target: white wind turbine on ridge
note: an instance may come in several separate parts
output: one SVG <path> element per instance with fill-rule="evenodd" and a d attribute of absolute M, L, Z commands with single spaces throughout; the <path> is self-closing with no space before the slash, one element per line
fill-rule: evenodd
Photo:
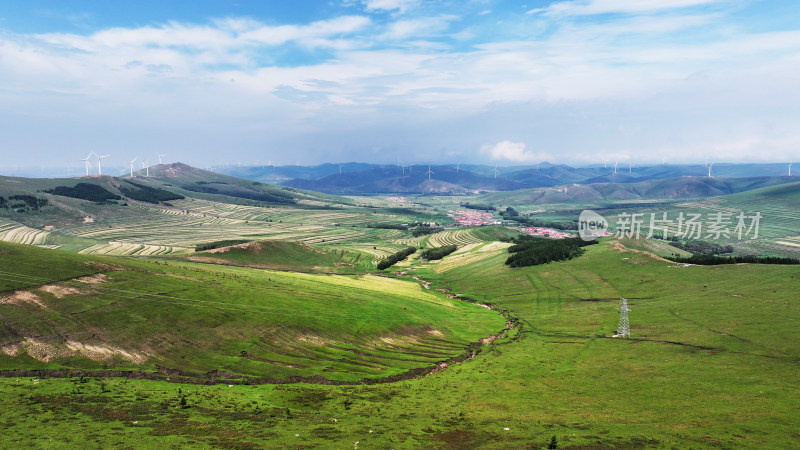
<path fill-rule="evenodd" d="M 133 171 L 134 173 L 134 162 L 136 161 L 137 157 L 135 157 L 129 162 L 130 172 L 130 177 L 133 178 L 134 176 Z"/>
<path fill-rule="evenodd" d="M 80 159 L 80 160 L 85 162 L 85 167 L 86 171 L 85 175 L 88 176 L 89 176 L 89 171 L 91 166 L 90 159 L 93 153 L 92 151 L 90 154 L 88 154 L 86 158 Z"/>
<path fill-rule="evenodd" d="M 111 155 L 101 155 L 95 154 L 97 161 L 98 175 L 102 175 L 101 166 L 101 159 L 109 157 Z"/>

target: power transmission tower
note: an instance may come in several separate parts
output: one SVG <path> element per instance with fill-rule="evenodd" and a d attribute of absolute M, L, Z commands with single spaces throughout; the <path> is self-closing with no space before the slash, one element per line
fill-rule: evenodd
<path fill-rule="evenodd" d="M 614 337 L 620 337 L 625 338 L 630 337 L 630 333 L 628 312 L 631 312 L 627 305 L 627 298 L 621 298 L 620 314 L 620 318 L 618 326 L 617 333 Z"/>

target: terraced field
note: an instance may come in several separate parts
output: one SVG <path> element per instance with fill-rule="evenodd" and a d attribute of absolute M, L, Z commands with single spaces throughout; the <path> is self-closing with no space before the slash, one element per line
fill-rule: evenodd
<path fill-rule="evenodd" d="M 17 223 L 0 219 L 0 240 L 13 243 L 33 245 L 40 245 L 45 244 L 50 233 L 47 231 L 34 229 Z"/>
<path fill-rule="evenodd" d="M 90 255 L 138 256 L 155 256 L 179 253 L 187 253 L 193 251 L 195 248 L 166 246 L 143 244 L 135 244 L 119 242 L 110 242 L 107 244 L 98 244 L 79 251 L 78 253 Z"/>
<path fill-rule="evenodd" d="M 402 247 L 388 245 L 381 243 L 373 242 L 375 243 L 364 243 L 342 244 L 329 247 L 329 248 L 342 249 L 359 252 L 371 256 L 373 265 L 375 265 L 382 260 L 398 251 Z"/>
<path fill-rule="evenodd" d="M 167 208 L 132 203 L 133 208 L 148 212 L 146 222 L 133 218 L 113 222 L 103 221 L 59 229 L 61 235 L 102 242 L 98 244 L 90 243 L 84 247 L 83 253 L 137 256 L 145 256 L 187 251 L 200 243 L 236 238 L 299 241 L 316 244 L 356 241 L 372 235 L 376 236 L 383 233 L 378 233 L 341 226 L 336 226 L 334 222 L 347 217 L 360 220 L 361 214 L 315 213 L 300 209 L 282 210 L 271 208 L 224 204 L 194 199 L 176 202 L 181 207 Z M 39 232 L 37 238 L 31 230 L 22 228 L 9 234 L 9 239 L 26 243 L 43 243 L 47 232 Z"/>
<path fill-rule="evenodd" d="M 453 230 L 446 230 L 429 235 L 419 237 L 399 239 L 393 241 L 399 244 L 415 246 L 422 246 L 439 247 L 447 245 L 456 245 L 460 247 L 467 245 L 485 242 L 473 234 L 470 228 L 462 228 Z"/>
<path fill-rule="evenodd" d="M 490 243 L 468 244 L 457 251 L 432 265 L 432 270 L 437 273 L 440 273 L 473 263 L 502 254 L 506 253 L 506 249 L 512 245 L 511 243 L 497 242 Z"/>

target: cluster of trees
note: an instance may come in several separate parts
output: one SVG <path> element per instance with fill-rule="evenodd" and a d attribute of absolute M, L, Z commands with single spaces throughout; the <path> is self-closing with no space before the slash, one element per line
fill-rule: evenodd
<path fill-rule="evenodd" d="M 464 208 L 477 210 L 490 211 L 496 211 L 495 207 L 489 204 L 477 204 L 465 203 L 461 203 L 460 206 Z"/>
<path fill-rule="evenodd" d="M 712 255 L 694 255 L 688 258 L 678 257 L 668 257 L 669 260 L 680 263 L 685 263 L 701 265 L 710 265 L 733 264 L 741 263 L 762 264 L 800 264 L 800 259 L 785 257 L 762 257 L 751 255 L 723 257 Z"/>
<path fill-rule="evenodd" d="M 720 254 L 732 253 L 735 249 L 730 245 L 722 245 L 696 240 L 691 240 L 683 242 L 673 235 L 668 238 L 669 244 L 675 247 L 689 252 L 694 255 L 703 256 L 719 255 Z"/>
<path fill-rule="evenodd" d="M 208 250 L 240 244 L 250 242 L 250 240 L 244 239 L 231 239 L 227 240 L 223 240 L 205 243 L 196 244 L 195 249 L 197 251 L 201 251 Z"/>
<path fill-rule="evenodd" d="M 79 183 L 73 187 L 59 186 L 45 192 L 47 192 L 56 195 L 86 200 L 101 204 L 109 202 L 111 200 L 120 200 L 121 197 L 98 185 L 86 183 Z"/>
<path fill-rule="evenodd" d="M 514 240 L 516 244 L 508 248 L 511 255 L 506 261 L 506 265 L 513 267 L 521 267 L 544 264 L 555 261 L 562 261 L 574 258 L 583 254 L 585 246 L 596 244 L 597 240 L 585 241 L 580 238 L 573 238 L 556 240 L 541 238 L 537 238 L 530 236 L 523 236 Z"/>
<path fill-rule="evenodd" d="M 7 198 L 0 196 L 0 208 L 6 209 L 11 208 L 18 212 L 24 212 L 30 209 L 36 211 L 48 204 L 48 200 L 44 198 L 40 198 L 30 195 L 12 195 Z"/>
<path fill-rule="evenodd" d="M 162 189 L 148 186 L 130 181 L 125 181 L 136 188 L 128 188 L 124 186 L 120 186 L 120 191 L 127 197 L 136 200 L 155 204 L 166 201 L 184 199 L 184 196 Z"/>
<path fill-rule="evenodd" d="M 414 247 L 409 247 L 398 252 L 393 254 L 387 258 L 379 262 L 377 266 L 378 270 L 383 270 L 390 267 L 398 262 L 403 260 L 418 250 Z"/>
<path fill-rule="evenodd" d="M 184 189 L 195 192 L 215 194 L 223 195 L 231 197 L 281 204 L 292 204 L 296 203 L 293 195 L 287 192 L 269 187 L 258 191 L 245 188 L 240 186 L 232 185 L 225 183 L 217 183 L 201 182 L 197 182 L 193 185 L 189 185 L 183 186 Z"/>
<path fill-rule="evenodd" d="M 440 227 L 433 227 L 426 225 L 422 225 L 417 227 L 412 230 L 412 236 L 417 237 L 434 233 L 444 230 Z"/>
<path fill-rule="evenodd" d="M 522 215 L 512 207 L 508 207 L 504 210 L 499 212 L 499 215 L 505 220 L 512 220 L 527 226 L 534 227 L 550 228 L 560 230 L 578 230 L 578 222 L 555 222 L 532 219 L 528 216 Z"/>
<path fill-rule="evenodd" d="M 436 260 L 441 259 L 457 250 L 457 245 L 448 245 L 440 247 L 432 248 L 422 252 L 420 256 L 424 259 L 429 260 Z"/>
<path fill-rule="evenodd" d="M 408 226 L 400 224 L 382 223 L 366 224 L 366 228 L 386 229 L 403 230 L 407 230 Z"/>

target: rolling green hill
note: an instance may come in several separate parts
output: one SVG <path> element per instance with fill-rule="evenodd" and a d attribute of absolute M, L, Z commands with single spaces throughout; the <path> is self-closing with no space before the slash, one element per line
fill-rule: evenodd
<path fill-rule="evenodd" d="M 550 188 L 525 189 L 516 191 L 491 193 L 478 197 L 479 201 L 487 203 L 500 203 L 505 205 L 540 204 L 597 204 L 612 201 L 653 200 L 667 200 L 691 198 L 713 197 L 741 192 L 774 185 L 789 183 L 793 181 L 791 177 L 720 178 L 696 177 L 682 177 L 680 178 L 660 179 L 623 183 L 609 182 L 580 185 L 566 185 Z"/>
<path fill-rule="evenodd" d="M 190 256 L 183 257 L 185 260 L 213 264 L 222 264 L 247 267 L 302 272 L 347 273 L 359 272 L 363 273 L 374 270 L 373 258 L 369 255 L 358 251 L 338 250 L 316 247 L 306 244 L 295 242 L 271 241 L 254 241 L 195 253 Z"/>
<path fill-rule="evenodd" d="M 0 319 L 0 348 L 0 370 L 58 369 L 133 370 L 151 372 L 156 365 L 181 373 L 201 375 L 218 370 L 220 378 L 253 377 L 266 380 L 300 377 L 347 381 L 395 376 L 411 370 L 426 368 L 465 352 L 469 344 L 504 329 L 504 319 L 492 311 L 425 291 L 417 283 L 372 276 L 344 277 L 269 271 L 169 261 L 165 263 L 91 257 L 0 242 Z"/>

